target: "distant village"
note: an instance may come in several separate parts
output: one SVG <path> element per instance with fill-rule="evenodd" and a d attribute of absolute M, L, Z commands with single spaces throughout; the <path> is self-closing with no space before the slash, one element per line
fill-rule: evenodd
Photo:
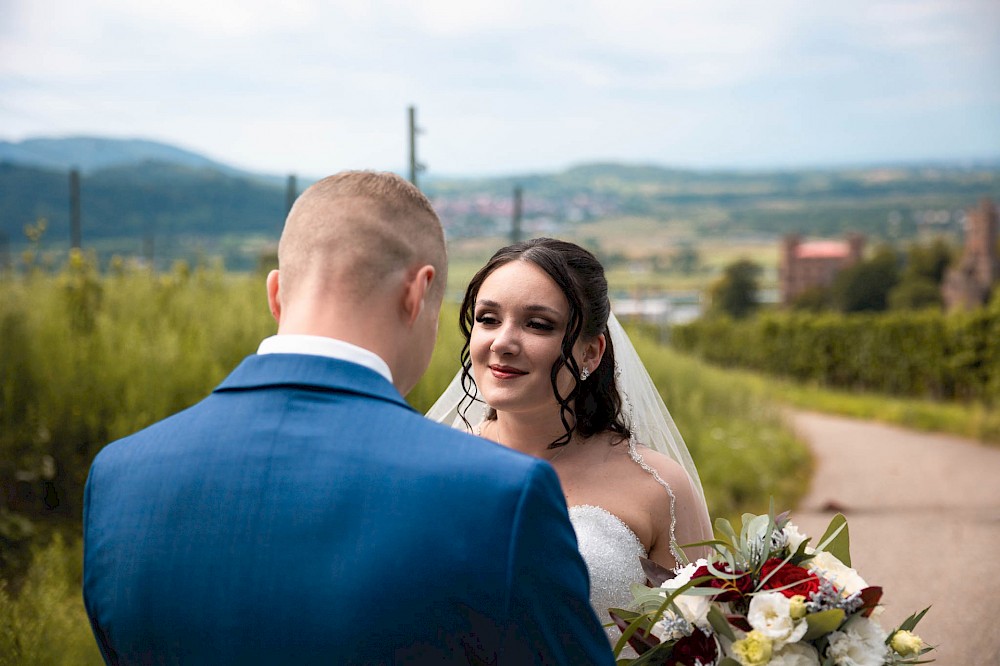
<path fill-rule="evenodd" d="M 517 209 L 520 202 L 509 196 L 483 193 L 469 196 L 437 196 L 433 201 L 451 239 L 474 238 L 486 235 L 506 236 L 510 234 L 513 217 L 524 217 L 523 237 L 560 234 L 569 224 L 621 214 L 620 202 L 613 197 L 580 193 L 564 197 L 532 197 L 523 201 L 523 209 Z M 786 308 L 797 307 L 810 292 L 831 288 L 842 272 L 864 260 L 869 244 L 868 236 L 860 233 L 849 233 L 842 239 L 808 239 L 793 232 L 780 239 L 776 289 L 766 289 L 759 294 L 761 301 Z M 982 199 L 977 206 L 953 217 L 961 222 L 961 251 L 940 279 L 940 301 L 947 311 L 972 308 L 985 304 L 1000 279 L 1000 255 L 998 251 L 998 208 L 991 199 Z M 678 323 L 700 316 L 703 304 L 690 294 L 648 297 L 622 294 L 616 306 L 622 313 L 642 319 Z M 920 215 L 917 227 L 940 232 L 946 224 L 954 229 L 947 211 L 932 211 Z M 889 233 L 900 224 L 900 213 L 892 213 L 888 221 Z"/>

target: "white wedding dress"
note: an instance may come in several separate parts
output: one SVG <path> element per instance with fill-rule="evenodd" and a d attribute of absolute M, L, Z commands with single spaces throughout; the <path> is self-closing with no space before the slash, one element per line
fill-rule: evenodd
<path fill-rule="evenodd" d="M 590 602 L 603 625 L 612 621 L 608 613 L 608 608 L 628 608 L 632 601 L 630 589 L 633 584 L 646 582 L 646 578 L 638 558 L 647 556 L 647 552 L 634 532 L 619 518 L 602 507 L 584 504 L 569 507 L 569 516 L 576 533 L 580 551 L 588 570 L 590 581 Z M 613 645 L 621 635 L 616 626 L 605 628 Z"/>
<path fill-rule="evenodd" d="M 640 558 L 648 557 L 647 551 L 634 531 L 619 517 L 603 507 L 585 504 L 569 506 L 569 516 L 577 537 L 579 550 L 588 570 L 591 590 L 590 602 L 602 624 L 612 623 L 608 608 L 629 608 L 632 604 L 631 585 L 647 582 Z M 633 435 L 628 444 L 630 457 L 663 487 L 670 502 L 670 550 L 678 564 L 686 561 L 676 539 L 676 498 L 672 489 L 656 470 L 646 464 Z M 611 625 L 606 631 L 612 644 L 616 643 L 621 634 L 617 626 Z M 620 656 L 635 656 L 629 647 Z"/>

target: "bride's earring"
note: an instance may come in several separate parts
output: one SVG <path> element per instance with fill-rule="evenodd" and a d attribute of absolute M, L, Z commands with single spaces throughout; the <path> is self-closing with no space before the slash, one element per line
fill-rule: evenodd
<path fill-rule="evenodd" d="M 589 376 L 590 376 L 591 372 L 588 368 L 584 367 L 581 371 L 580 373 L 580 377 L 581 381 L 586 381 Z"/>

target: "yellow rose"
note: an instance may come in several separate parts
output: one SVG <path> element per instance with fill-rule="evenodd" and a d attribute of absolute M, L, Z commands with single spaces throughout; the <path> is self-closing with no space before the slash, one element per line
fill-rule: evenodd
<path fill-rule="evenodd" d="M 890 647 L 901 656 L 909 656 L 919 654 L 920 650 L 924 647 L 924 643 L 920 637 L 906 630 L 901 630 L 894 633 L 890 642 Z"/>
<path fill-rule="evenodd" d="M 789 599 L 790 603 L 790 615 L 793 620 L 798 620 L 804 618 L 807 613 L 805 596 L 801 595 L 794 595 Z"/>
<path fill-rule="evenodd" d="M 764 666 L 770 661 L 772 653 L 772 641 L 758 630 L 752 630 L 744 638 L 733 643 L 732 650 L 742 666 Z"/>

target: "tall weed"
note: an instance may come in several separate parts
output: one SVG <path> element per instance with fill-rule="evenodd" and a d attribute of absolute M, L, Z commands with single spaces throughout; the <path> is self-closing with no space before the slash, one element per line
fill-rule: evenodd
<path fill-rule="evenodd" d="M 7 591 L 4 581 L 0 580 L 0 666 L 72 666 L 104 663 L 102 659 L 85 613 L 80 588 L 81 581 L 82 557 L 80 542 L 68 543 L 57 533 L 49 545 L 36 551 L 23 585 L 16 597 Z"/>

